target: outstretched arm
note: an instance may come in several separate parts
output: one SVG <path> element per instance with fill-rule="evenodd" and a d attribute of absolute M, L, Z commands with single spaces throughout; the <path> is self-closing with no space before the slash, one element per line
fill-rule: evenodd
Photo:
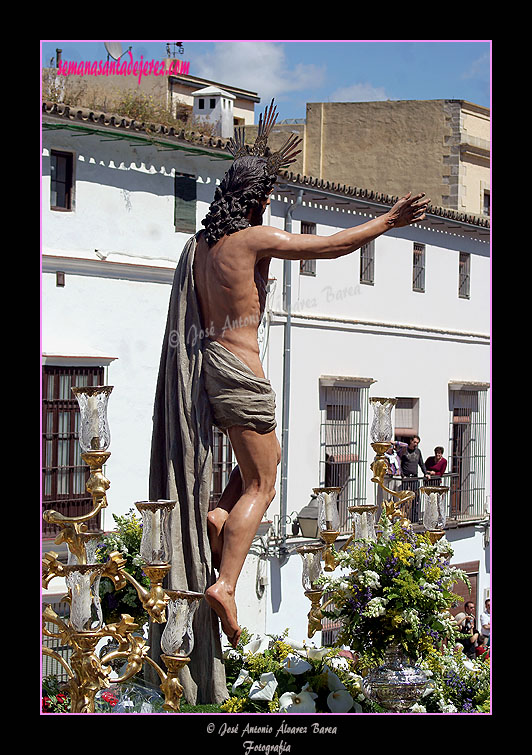
<path fill-rule="evenodd" d="M 276 228 L 260 226 L 248 229 L 247 233 L 251 235 L 250 240 L 257 254 L 257 260 L 266 257 L 297 260 L 316 259 L 335 259 L 355 251 L 392 228 L 399 228 L 423 220 L 430 200 L 422 193 L 412 197 L 410 192 L 402 198 L 386 213 L 364 224 L 327 236 L 319 236 L 308 234 L 291 234 Z"/>

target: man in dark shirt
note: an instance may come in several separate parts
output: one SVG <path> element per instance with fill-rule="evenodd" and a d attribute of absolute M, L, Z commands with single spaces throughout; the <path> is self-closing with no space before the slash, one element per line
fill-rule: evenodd
<path fill-rule="evenodd" d="M 412 509 L 410 519 L 415 524 L 419 518 L 419 492 L 420 482 L 418 478 L 418 467 L 421 469 L 423 476 L 428 475 L 426 469 L 420 449 L 418 447 L 420 440 L 419 436 L 415 435 L 410 438 L 409 444 L 398 441 L 395 444 L 399 456 L 401 461 L 401 471 L 403 479 L 402 490 L 413 490 L 416 496 L 412 502 Z"/>

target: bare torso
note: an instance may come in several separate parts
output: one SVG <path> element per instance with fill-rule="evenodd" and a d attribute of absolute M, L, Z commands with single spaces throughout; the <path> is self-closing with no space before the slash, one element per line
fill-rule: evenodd
<path fill-rule="evenodd" d="M 264 308 L 270 258 L 265 258 L 256 263 L 256 258 L 246 245 L 246 229 L 224 237 L 209 249 L 202 232 L 198 235 L 194 263 L 194 279 L 202 316 L 202 324 L 206 337 L 219 342 L 243 361 L 258 377 L 264 377 L 258 344 L 257 333 Z"/>

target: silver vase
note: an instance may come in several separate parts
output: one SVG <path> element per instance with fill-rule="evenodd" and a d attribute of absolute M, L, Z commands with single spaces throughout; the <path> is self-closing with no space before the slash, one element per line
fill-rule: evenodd
<path fill-rule="evenodd" d="M 384 663 L 375 670 L 370 672 L 364 680 L 364 687 L 369 698 L 387 710 L 398 712 L 406 712 L 420 699 L 428 684 L 428 679 L 422 669 L 413 665 L 403 649 L 398 645 L 391 645 L 386 649 Z"/>

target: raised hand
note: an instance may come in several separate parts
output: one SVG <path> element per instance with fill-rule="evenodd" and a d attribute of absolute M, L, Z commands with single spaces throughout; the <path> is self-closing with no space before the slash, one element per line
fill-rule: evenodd
<path fill-rule="evenodd" d="M 411 198 L 411 191 L 396 203 L 386 215 L 386 221 L 389 226 L 398 228 L 406 226 L 425 219 L 425 214 L 431 199 L 423 199 L 425 194 L 421 193 Z"/>

